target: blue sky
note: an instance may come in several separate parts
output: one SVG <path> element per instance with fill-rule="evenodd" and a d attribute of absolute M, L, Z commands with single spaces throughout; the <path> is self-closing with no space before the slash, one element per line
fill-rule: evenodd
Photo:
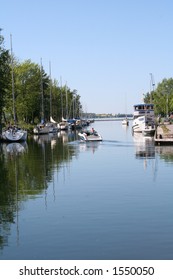
<path fill-rule="evenodd" d="M 71 90 L 76 89 L 81 97 L 83 107 L 85 112 L 108 113 L 129 113 L 133 112 L 133 104 L 142 102 L 143 94 L 150 90 L 150 73 L 152 73 L 155 81 L 156 86 L 164 78 L 168 78 L 173 77 L 173 38 L 172 34 L 173 20 L 173 0 L 160 1 L 156 0 L 113 0 L 0 0 L 1 13 L 0 20 L 0 27 L 3 29 L 1 33 L 5 39 L 5 47 L 10 49 L 10 33 L 13 37 L 13 50 L 15 54 L 21 62 L 27 59 L 31 59 L 34 63 L 40 63 L 41 57 L 45 71 L 49 74 L 49 61 L 51 61 L 51 68 L 52 78 L 59 80 L 62 76 L 62 84 L 67 83 Z"/>

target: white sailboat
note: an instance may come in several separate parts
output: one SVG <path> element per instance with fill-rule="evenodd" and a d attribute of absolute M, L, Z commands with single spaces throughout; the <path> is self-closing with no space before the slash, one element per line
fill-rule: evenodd
<path fill-rule="evenodd" d="M 7 129 L 5 129 L 2 133 L 2 140 L 10 142 L 14 142 L 25 141 L 27 138 L 27 131 L 20 128 L 16 125 L 16 117 L 15 104 L 15 100 L 14 83 L 14 66 L 13 59 L 12 42 L 12 35 L 10 35 L 11 49 L 11 59 L 12 77 L 12 90 L 13 106 L 13 110 L 14 126 L 9 125 Z"/>
<path fill-rule="evenodd" d="M 129 120 L 127 118 L 126 116 L 126 118 L 122 120 L 122 125 L 127 125 L 128 127 L 129 123 Z"/>

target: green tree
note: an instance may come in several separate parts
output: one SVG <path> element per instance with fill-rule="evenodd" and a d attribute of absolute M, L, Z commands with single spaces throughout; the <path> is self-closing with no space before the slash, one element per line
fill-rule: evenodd
<path fill-rule="evenodd" d="M 11 79 L 10 62 L 10 55 L 9 50 L 6 50 L 4 46 L 4 37 L 0 35 L 0 123 L 2 123 L 3 110 L 4 108 L 8 92 L 9 92 L 10 88 Z"/>
<path fill-rule="evenodd" d="M 169 115 L 170 112 L 173 112 L 173 78 L 166 79 L 165 77 L 159 84 L 158 84 L 156 89 L 150 93 L 146 93 L 144 96 L 144 102 L 147 103 L 149 103 L 151 99 L 153 104 L 154 102 L 155 108 L 155 114 L 158 115 L 166 116 Z"/>
<path fill-rule="evenodd" d="M 25 122 L 30 123 L 28 122 L 33 122 L 35 117 L 38 117 L 40 112 L 40 68 L 38 64 L 33 63 L 29 60 L 27 60 L 22 63 L 18 64 L 15 68 L 15 74 L 16 80 L 15 78 L 16 94 L 16 107 L 18 118 L 21 119 L 25 120 Z"/>

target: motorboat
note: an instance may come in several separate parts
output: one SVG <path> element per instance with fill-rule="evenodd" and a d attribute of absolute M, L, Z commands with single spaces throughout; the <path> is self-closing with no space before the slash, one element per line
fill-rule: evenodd
<path fill-rule="evenodd" d="M 145 104 L 140 104 L 134 105 L 133 121 L 132 126 L 132 132 L 138 132 L 142 133 L 143 131 L 147 133 L 148 131 L 153 132 L 153 130 L 155 126 L 154 106 L 153 104 L 147 104 L 143 103 Z M 151 129 L 146 129 L 147 127 Z"/>
<path fill-rule="evenodd" d="M 15 142 L 26 141 L 27 137 L 27 131 L 23 129 L 19 128 L 15 126 L 11 126 L 7 128 L 7 129 L 2 132 L 2 140 L 4 141 L 11 142 Z"/>
<path fill-rule="evenodd" d="M 98 132 L 93 129 L 91 130 L 84 130 L 79 133 L 78 134 L 79 137 L 81 141 L 86 141 L 84 142 L 93 141 L 102 141 L 102 137 Z"/>

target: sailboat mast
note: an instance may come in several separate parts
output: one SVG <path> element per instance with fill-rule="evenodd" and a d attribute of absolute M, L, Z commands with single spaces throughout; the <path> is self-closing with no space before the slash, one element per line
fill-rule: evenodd
<path fill-rule="evenodd" d="M 67 86 L 67 82 L 65 86 L 66 94 L 66 119 L 68 119 L 68 99 Z"/>
<path fill-rule="evenodd" d="M 13 107 L 13 114 L 14 124 L 16 124 L 16 117 L 15 102 L 15 98 L 14 83 L 14 66 L 13 55 L 12 40 L 12 34 L 10 34 L 10 38 L 11 50 L 11 61 L 12 77 L 12 91 Z"/>
<path fill-rule="evenodd" d="M 50 117 L 52 117 L 52 87 L 51 74 L 51 62 L 49 62 L 49 69 L 50 83 Z"/>
<path fill-rule="evenodd" d="M 152 93 L 154 93 L 155 82 L 154 81 L 153 75 L 154 74 L 150 73 L 150 103 L 152 103 Z"/>
<path fill-rule="evenodd" d="M 62 89 L 62 77 L 60 77 L 60 81 L 61 95 L 61 118 L 65 117 L 63 115 L 63 102 Z"/>
<path fill-rule="evenodd" d="M 41 58 L 40 73 L 41 77 L 40 75 L 41 81 L 41 100 L 42 98 L 41 107 L 41 121 L 44 122 L 44 106 L 43 97 L 44 99 L 43 92 L 43 84 L 42 69 L 42 58 Z"/>

